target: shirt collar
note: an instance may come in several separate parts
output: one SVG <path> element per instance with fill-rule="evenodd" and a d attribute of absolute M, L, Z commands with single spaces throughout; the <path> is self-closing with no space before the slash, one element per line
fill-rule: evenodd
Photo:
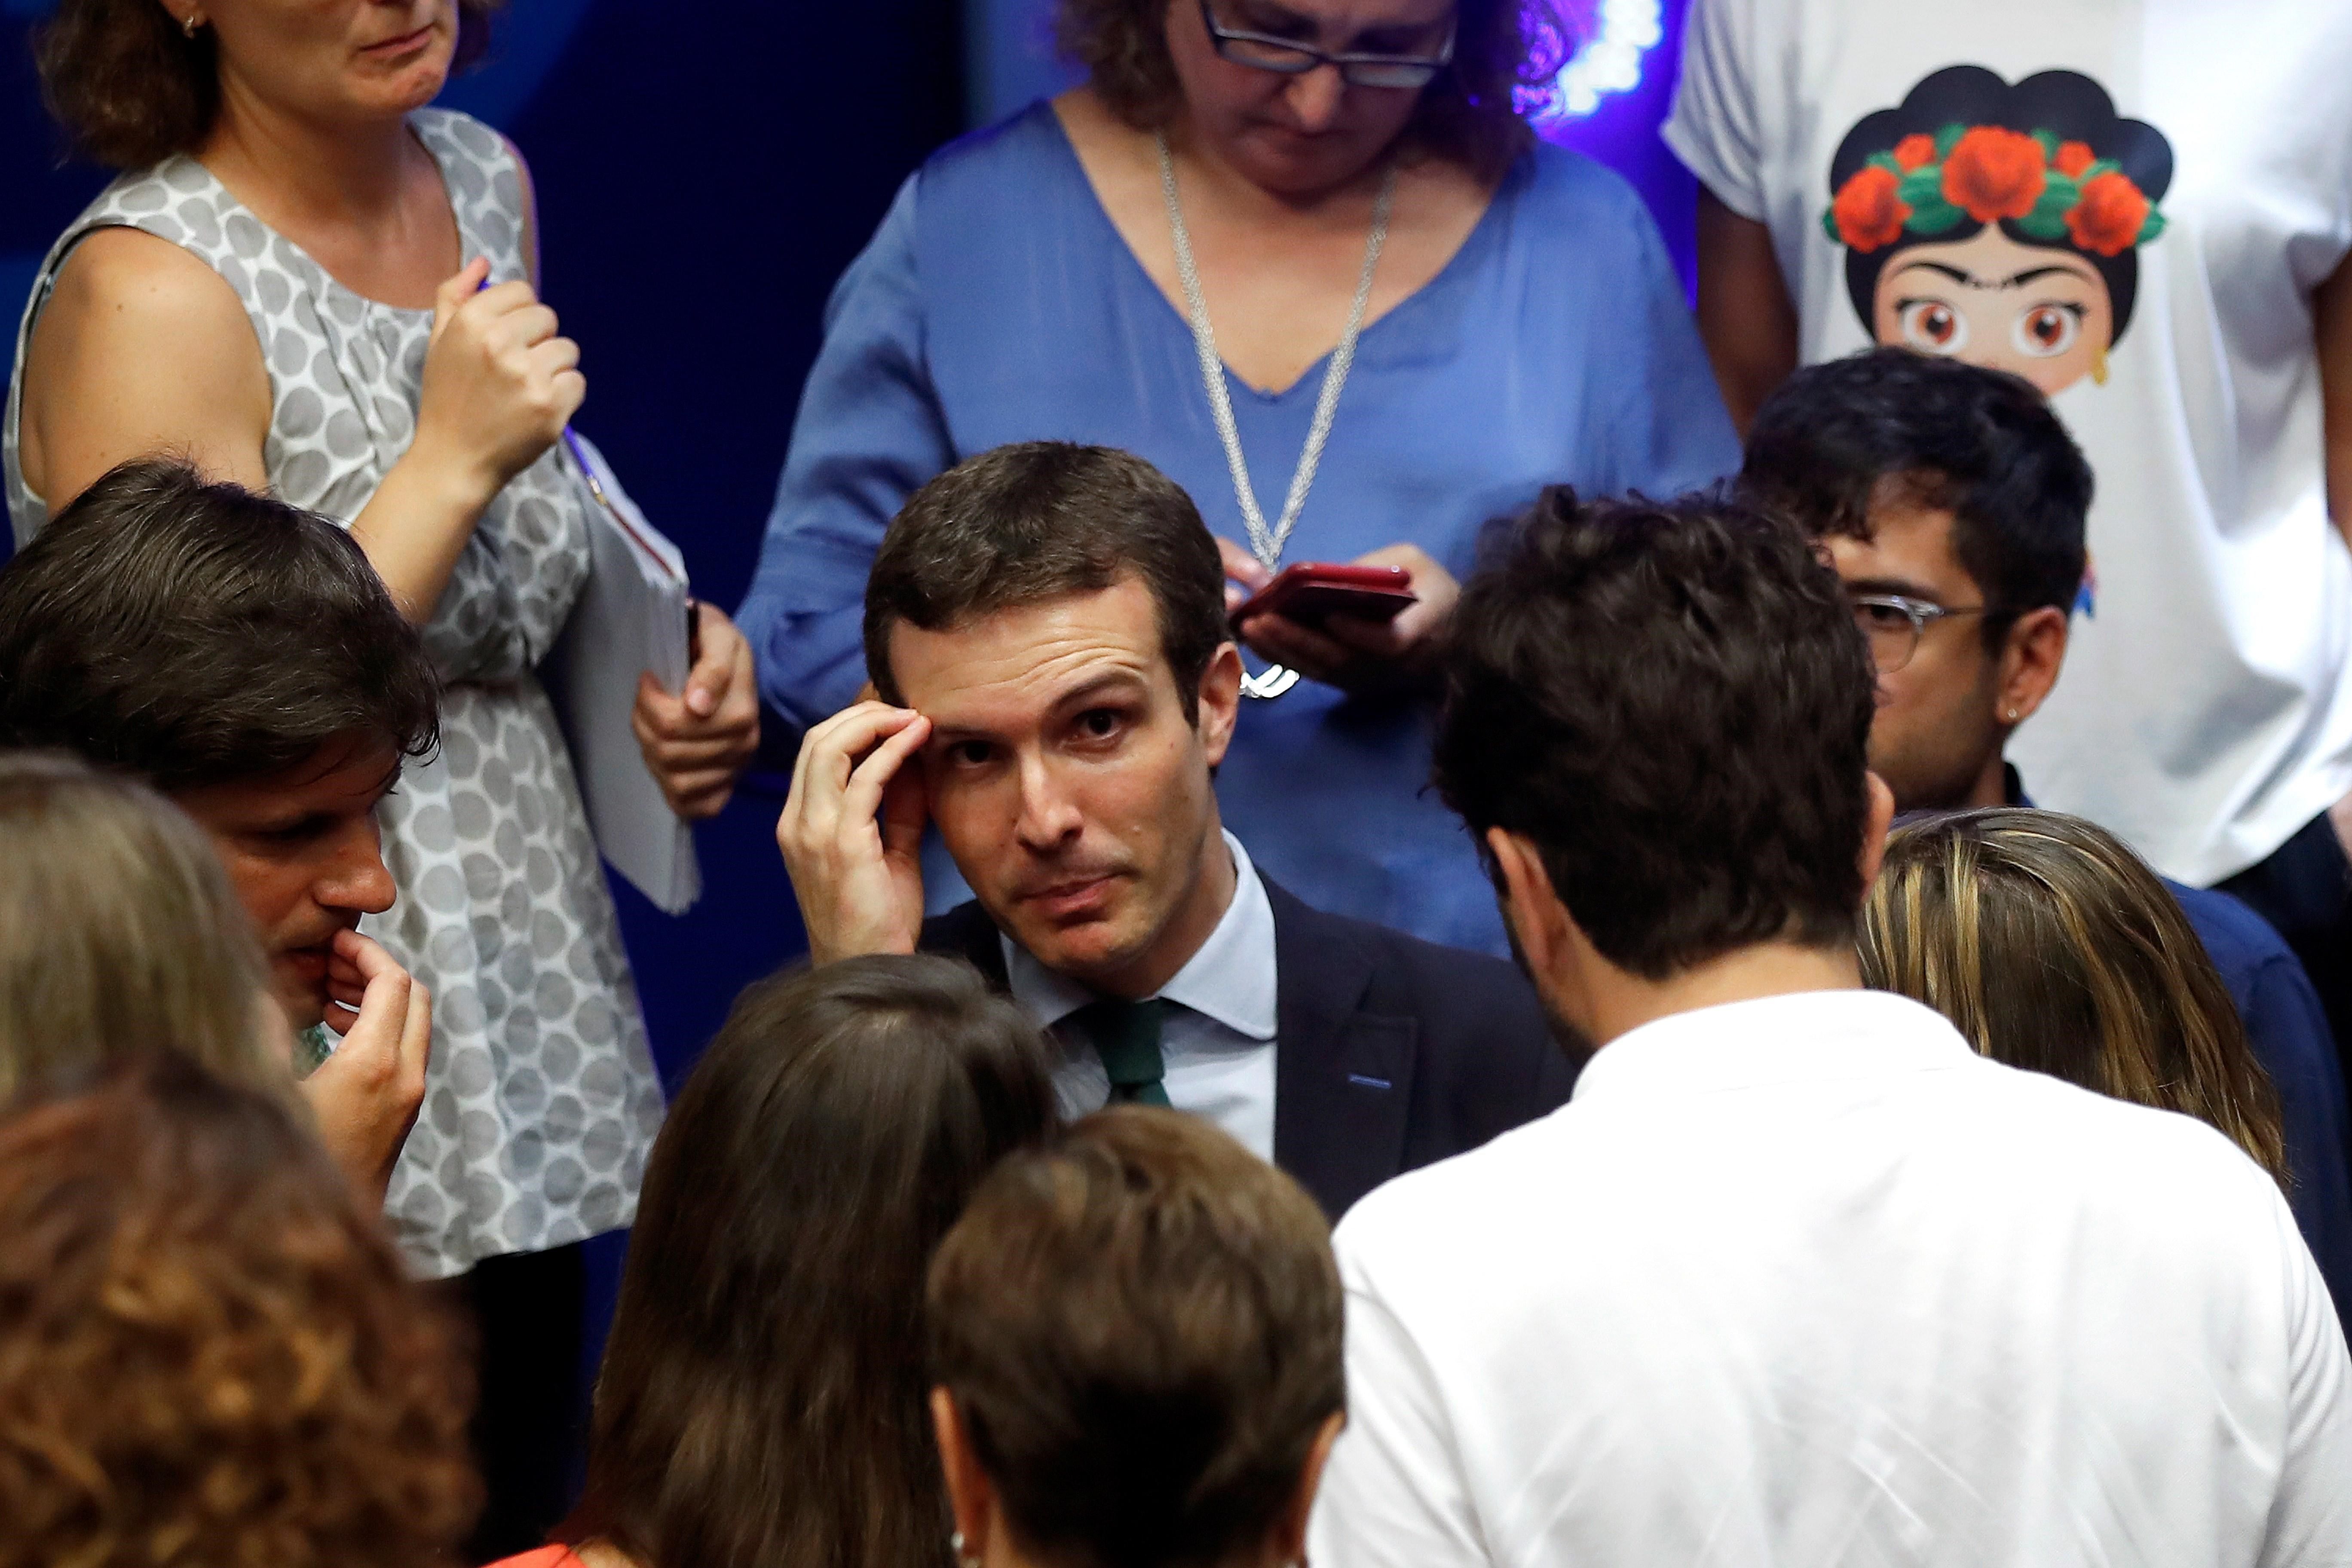
<path fill-rule="evenodd" d="M 1249 1039 L 1265 1041 L 1276 1036 L 1277 969 L 1273 914 L 1263 883 L 1240 841 L 1228 830 L 1222 837 L 1234 860 L 1234 892 L 1211 935 L 1156 994 L 1203 1016 Z M 1000 931 L 1010 992 L 1041 1027 L 1049 1027 L 1099 997 L 1087 986 L 1052 971 Z"/>
<path fill-rule="evenodd" d="M 1944 1016 L 1908 998 L 1884 992 L 1854 989 L 1799 993 L 1732 1003 L 1672 1015 L 1630 1031 L 1599 1049 L 1580 1074 L 1572 1096 L 1575 1100 L 1664 1093 L 1692 1095 L 1796 1081 L 1876 1078 L 1984 1064 Z"/>

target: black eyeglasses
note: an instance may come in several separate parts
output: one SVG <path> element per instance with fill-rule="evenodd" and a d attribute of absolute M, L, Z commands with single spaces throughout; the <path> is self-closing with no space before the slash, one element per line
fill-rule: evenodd
<path fill-rule="evenodd" d="M 1224 27 L 1216 20 L 1209 0 L 1199 0 L 1202 19 L 1217 55 L 1233 63 L 1287 75 L 1301 75 L 1325 65 L 1336 67 L 1344 81 L 1354 86 L 1415 89 L 1425 86 L 1452 61 L 1459 19 L 1450 23 L 1444 46 L 1435 56 L 1396 56 L 1365 53 L 1331 54 L 1296 40 Z"/>
<path fill-rule="evenodd" d="M 1944 618 L 1989 614 L 1989 605 L 1951 607 L 1904 595 L 1853 595 L 1852 603 L 1857 625 L 1867 637 L 1878 670 L 1887 674 L 1902 669 L 1912 658 L 1927 626 Z"/>

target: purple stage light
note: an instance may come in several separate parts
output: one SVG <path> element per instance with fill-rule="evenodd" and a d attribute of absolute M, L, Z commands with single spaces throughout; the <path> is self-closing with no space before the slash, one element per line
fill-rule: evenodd
<path fill-rule="evenodd" d="M 1521 95 L 1521 106 L 1540 131 L 1549 132 L 1593 113 L 1605 96 L 1631 91 L 1641 84 L 1648 56 L 1664 37 L 1664 0 L 1591 0 L 1569 24 L 1582 39 L 1548 84 Z M 1549 16 L 1530 16 L 1538 27 L 1548 26 Z"/>

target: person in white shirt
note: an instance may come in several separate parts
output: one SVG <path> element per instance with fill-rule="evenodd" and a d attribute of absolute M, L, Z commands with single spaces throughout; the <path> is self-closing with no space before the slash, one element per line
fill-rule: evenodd
<path fill-rule="evenodd" d="M 1668 142 L 1700 181 L 1698 300 L 1701 332 L 1742 433 L 1767 395 L 1794 369 L 1877 342 L 2020 374 L 2045 392 L 2098 475 L 2088 534 L 2095 577 L 2070 637 L 2064 680 L 2009 747 L 2042 804 L 2115 830 L 2168 879 L 2242 898 L 2287 938 L 2317 986 L 2339 1041 L 2352 1040 L 2352 6 L 2336 0 L 1984 0 L 1927 7 L 1855 0 L 1693 0 Z"/>
<path fill-rule="evenodd" d="M 1726 1564 L 2295 1564 L 2352 1562 L 2352 1371 L 2326 1289 L 2273 1181 L 2212 1128 L 1979 1058 L 1945 1020 L 1910 1000 L 1860 988 L 1853 922 L 1884 843 L 1893 798 L 1866 767 L 1874 673 L 1844 592 L 1792 525 L 1717 500 L 1582 505 L 1555 490 L 1506 539 L 1461 601 L 1435 748 L 1438 786 L 1486 847 L 1510 930 L 1550 1014 L 1596 1048 L 1568 1106 L 1483 1148 L 1390 1182 L 1356 1205 L 1335 1236 L 1347 1295 L 1349 1410 L 1309 1532 L 1316 1568 Z"/>

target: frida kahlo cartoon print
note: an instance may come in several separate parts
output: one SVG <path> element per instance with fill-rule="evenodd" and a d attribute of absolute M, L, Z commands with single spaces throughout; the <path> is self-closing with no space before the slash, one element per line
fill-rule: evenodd
<path fill-rule="evenodd" d="M 2137 295 L 2139 249 L 2165 231 L 2158 206 L 2173 174 L 2172 148 L 2152 125 L 2117 116 L 2108 92 L 2094 79 L 2070 70 L 2045 71 L 2010 84 L 1990 69 L 1958 65 L 1922 79 L 1898 107 L 1865 115 L 1844 138 L 1832 161 L 1824 229 L 1845 247 L 1848 296 L 1875 341 L 2015 373 L 2052 395 L 2088 375 L 2104 384 L 2108 354 L 2128 326 Z"/>

